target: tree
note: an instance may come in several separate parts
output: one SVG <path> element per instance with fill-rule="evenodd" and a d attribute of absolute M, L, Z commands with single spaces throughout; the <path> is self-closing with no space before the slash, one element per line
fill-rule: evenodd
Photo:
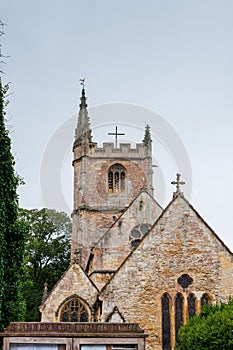
<path fill-rule="evenodd" d="M 5 97 L 8 87 L 3 87 L 2 82 L 0 77 L 0 331 L 11 321 L 19 321 L 23 320 L 25 309 L 25 305 L 22 294 L 25 269 L 24 258 L 24 250 L 26 234 L 26 228 L 24 224 L 18 220 L 18 203 L 17 188 L 20 182 L 19 177 L 15 175 L 14 168 L 14 160 L 11 151 L 11 140 L 5 125 Z"/>
<path fill-rule="evenodd" d="M 202 310 L 199 316 L 194 317 L 189 320 L 187 324 L 181 327 L 179 334 L 180 344 L 176 349 L 183 350 L 213 350 L 217 349 L 226 350 L 233 350 L 233 299 L 230 299 L 226 304 L 222 303 L 214 305 L 206 305 Z"/>
<path fill-rule="evenodd" d="M 41 210 L 29 210 L 21 209 L 21 219 L 29 225 L 29 231 L 28 240 L 26 245 L 27 257 L 28 282 L 24 292 L 24 296 L 26 300 L 26 321 L 40 321 L 39 310 L 39 305 L 41 304 L 43 293 L 43 286 L 45 282 L 48 283 L 48 289 L 51 289 L 61 276 L 69 265 L 70 261 L 70 247 L 71 221 L 67 215 L 63 212 L 56 212 L 58 211 L 45 208 Z"/>

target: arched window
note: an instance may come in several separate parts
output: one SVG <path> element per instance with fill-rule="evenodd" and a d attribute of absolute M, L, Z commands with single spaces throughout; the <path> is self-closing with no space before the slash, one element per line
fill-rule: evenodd
<path fill-rule="evenodd" d="M 188 297 L 188 317 L 190 318 L 196 315 L 196 299 L 194 295 L 194 294 L 191 293 Z"/>
<path fill-rule="evenodd" d="M 62 322 L 88 322 L 89 320 L 88 313 L 86 308 L 82 302 L 77 298 L 74 298 L 67 302 L 63 307 L 61 311 L 61 315 L 60 320 Z"/>
<path fill-rule="evenodd" d="M 121 172 L 121 179 L 120 183 L 121 187 L 121 191 L 124 191 L 125 187 L 125 172 Z"/>
<path fill-rule="evenodd" d="M 178 335 L 179 329 L 183 323 L 183 297 L 179 292 L 176 296 L 175 301 L 175 339 L 177 343 L 179 343 L 179 339 Z"/>
<path fill-rule="evenodd" d="M 111 171 L 109 171 L 108 176 L 108 186 L 109 190 L 113 190 L 113 172 Z"/>
<path fill-rule="evenodd" d="M 170 350 L 171 348 L 171 332 L 170 327 L 171 329 L 170 320 L 170 299 L 168 294 L 166 293 L 165 293 L 162 298 L 162 349 L 165 350 Z"/>
<path fill-rule="evenodd" d="M 108 189 L 110 193 L 115 193 L 124 192 L 125 190 L 125 176 L 126 178 L 125 172 L 125 168 L 120 164 L 115 164 L 111 166 L 108 172 Z"/>
<path fill-rule="evenodd" d="M 201 308 L 203 308 L 203 306 L 209 304 L 210 300 L 209 296 L 207 295 L 209 294 L 204 293 L 201 298 Z"/>

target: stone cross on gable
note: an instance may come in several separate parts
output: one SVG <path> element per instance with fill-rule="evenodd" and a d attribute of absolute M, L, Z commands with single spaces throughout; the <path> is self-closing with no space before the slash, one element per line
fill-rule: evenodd
<path fill-rule="evenodd" d="M 118 130 L 116 125 L 115 133 L 108 133 L 108 135 L 114 135 L 115 137 L 115 148 L 117 148 L 117 137 L 121 135 L 126 135 L 123 133 L 118 133 L 117 129 Z"/>
<path fill-rule="evenodd" d="M 175 196 L 179 194 L 183 194 L 182 193 L 180 189 L 180 186 L 185 184 L 185 182 L 183 181 L 181 181 L 181 175 L 177 173 L 176 177 L 176 181 L 172 181 L 171 183 L 172 185 L 176 185 L 176 192 L 173 193 L 173 196 Z"/>

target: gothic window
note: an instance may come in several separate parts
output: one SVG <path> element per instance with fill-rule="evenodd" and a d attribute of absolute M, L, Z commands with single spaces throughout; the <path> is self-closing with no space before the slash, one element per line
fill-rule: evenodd
<path fill-rule="evenodd" d="M 114 174 L 114 188 L 115 192 L 118 192 L 119 190 L 119 183 L 120 185 L 119 176 L 119 172 L 116 171 Z"/>
<path fill-rule="evenodd" d="M 123 172 L 121 172 L 121 180 L 120 182 L 121 188 L 120 187 L 121 191 L 124 191 L 125 187 L 125 173 Z"/>
<path fill-rule="evenodd" d="M 178 333 L 180 328 L 183 323 L 183 298 L 181 294 L 179 292 L 176 296 L 175 301 L 175 339 L 178 344 L 179 342 L 179 338 Z"/>
<path fill-rule="evenodd" d="M 109 190 L 113 190 L 113 173 L 111 170 L 108 174 L 108 186 Z"/>
<path fill-rule="evenodd" d="M 201 308 L 205 305 L 209 304 L 210 300 L 208 295 L 205 293 L 204 293 L 201 298 Z"/>
<path fill-rule="evenodd" d="M 190 318 L 196 315 L 196 299 L 194 295 L 194 294 L 191 293 L 188 298 L 188 314 L 189 318 Z"/>
<path fill-rule="evenodd" d="M 120 164 L 115 164 L 111 166 L 108 172 L 108 189 L 110 193 L 115 193 L 124 192 L 125 188 L 125 168 Z"/>
<path fill-rule="evenodd" d="M 171 329 L 170 320 L 170 299 L 168 294 L 166 293 L 165 293 L 162 298 L 162 349 L 165 350 L 170 350 L 171 348 L 171 338 L 170 331 L 171 333 L 170 327 Z"/>
<path fill-rule="evenodd" d="M 77 298 L 74 298 L 66 303 L 62 309 L 61 312 L 61 322 L 86 322 L 90 321 L 87 319 L 89 319 L 87 310 L 83 303 Z"/>
<path fill-rule="evenodd" d="M 183 275 L 179 277 L 177 281 L 180 286 L 184 289 L 188 288 L 193 282 L 193 279 L 189 276 L 190 275 L 184 274 Z"/>
<path fill-rule="evenodd" d="M 130 244 L 131 242 L 132 247 L 137 247 L 139 244 L 144 235 L 150 230 L 151 226 L 151 225 L 146 223 L 142 223 L 142 224 L 136 226 L 131 230 L 129 238 Z"/>

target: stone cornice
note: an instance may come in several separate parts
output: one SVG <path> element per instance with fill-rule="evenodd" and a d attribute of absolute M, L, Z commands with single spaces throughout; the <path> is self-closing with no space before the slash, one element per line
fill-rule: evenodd
<path fill-rule="evenodd" d="M 121 337 L 146 337 L 146 335 L 139 325 L 135 323 L 79 323 L 71 322 L 67 323 L 63 322 L 53 322 L 49 323 L 39 322 L 18 322 L 14 323 L 10 323 L 8 327 L 4 331 L 0 336 L 9 337 L 20 337 L 25 336 L 30 337 L 47 337 L 45 336 L 54 337 Z"/>

